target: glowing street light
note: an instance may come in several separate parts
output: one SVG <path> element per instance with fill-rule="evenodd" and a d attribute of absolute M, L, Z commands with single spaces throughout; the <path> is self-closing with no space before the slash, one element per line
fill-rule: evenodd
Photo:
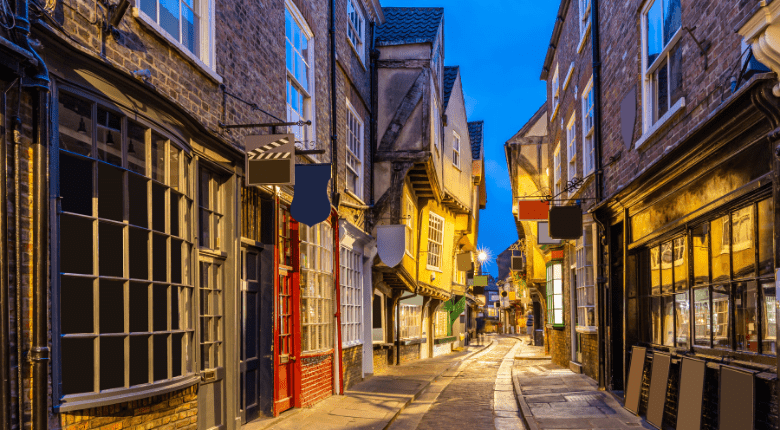
<path fill-rule="evenodd" d="M 481 275 L 481 269 L 483 265 L 488 265 L 493 258 L 492 253 L 488 248 L 483 247 L 479 247 L 476 251 L 477 262 L 479 263 L 479 272 Z"/>

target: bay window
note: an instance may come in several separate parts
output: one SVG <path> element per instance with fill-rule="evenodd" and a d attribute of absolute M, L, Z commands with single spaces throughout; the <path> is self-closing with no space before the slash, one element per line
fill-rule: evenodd
<path fill-rule="evenodd" d="M 309 352 L 326 350 L 333 347 L 333 305 L 332 301 L 333 291 L 333 230 L 330 222 L 326 221 L 311 227 L 299 223 L 300 245 L 300 253 L 301 335 L 301 352 Z"/>
<path fill-rule="evenodd" d="M 60 91 L 58 98 L 58 164 L 51 170 L 59 174 L 59 207 L 52 226 L 58 240 L 52 247 L 52 266 L 57 273 L 54 298 L 59 317 L 54 323 L 54 373 L 59 380 L 52 384 L 63 411 L 76 401 L 83 410 L 85 402 L 111 397 L 104 391 L 111 390 L 125 396 L 137 391 L 166 386 L 195 373 L 194 320 L 195 298 L 191 256 L 193 252 L 193 194 L 190 181 L 192 165 L 189 152 L 162 130 L 152 128 L 135 115 L 131 118 L 109 106 Z"/>
<path fill-rule="evenodd" d="M 643 93 L 644 131 L 646 132 L 668 113 L 673 114 L 675 109 L 681 108 L 684 104 L 682 97 L 682 51 L 679 42 L 681 35 L 681 11 L 680 0 L 655 0 L 648 3 L 643 10 L 642 21 L 642 47 Z"/>
<path fill-rule="evenodd" d="M 582 237 L 576 241 L 576 247 L 575 251 L 576 259 L 576 308 L 577 310 L 576 321 L 577 326 L 586 327 L 592 327 L 596 325 L 595 318 L 595 295 L 594 256 L 595 224 L 585 224 Z"/>

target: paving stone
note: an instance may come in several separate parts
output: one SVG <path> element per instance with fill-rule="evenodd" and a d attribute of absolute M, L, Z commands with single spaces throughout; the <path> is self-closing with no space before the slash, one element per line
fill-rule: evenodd
<path fill-rule="evenodd" d="M 582 428 L 583 423 L 582 419 L 560 418 L 535 418 L 534 420 L 537 424 L 539 428 L 544 429 L 577 429 Z"/>
<path fill-rule="evenodd" d="M 560 395 L 541 395 L 537 396 L 527 396 L 524 400 L 528 403 L 543 403 L 560 402 L 564 402 L 566 401 L 564 397 Z"/>
<path fill-rule="evenodd" d="M 519 418 L 505 418 L 497 417 L 494 421 L 495 426 L 496 430 L 509 430 L 526 429 L 522 422 Z"/>
<path fill-rule="evenodd" d="M 531 409 L 533 416 L 541 418 L 563 418 L 567 417 L 588 418 L 599 418 L 605 415 L 599 408 L 591 407 L 559 408 L 560 407 L 549 408 L 542 408 L 532 407 Z"/>

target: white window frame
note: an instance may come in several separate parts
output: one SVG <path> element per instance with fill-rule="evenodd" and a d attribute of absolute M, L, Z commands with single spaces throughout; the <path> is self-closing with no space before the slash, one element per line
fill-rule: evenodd
<path fill-rule="evenodd" d="M 441 262 L 443 251 L 443 242 L 445 222 L 444 218 L 433 212 L 429 212 L 428 235 L 428 250 L 427 269 L 441 272 Z"/>
<path fill-rule="evenodd" d="M 580 41 L 578 45 L 578 53 L 581 52 L 585 41 L 590 29 L 591 23 L 591 16 L 590 12 L 591 4 L 591 0 L 578 0 L 579 8 L 579 21 L 580 37 Z"/>
<path fill-rule="evenodd" d="M 347 138 L 346 147 L 346 166 L 349 171 L 357 177 L 355 190 L 350 190 L 363 201 L 363 187 L 364 177 L 363 173 L 364 169 L 363 158 L 364 152 L 364 123 L 362 119 L 348 99 L 346 101 L 347 110 L 346 133 Z M 353 142 L 356 143 L 358 154 L 355 153 L 350 146 Z M 357 165 L 356 168 L 350 165 L 350 159 L 354 159 Z M 349 181 L 347 181 L 347 187 L 349 188 Z M 356 130 L 352 128 L 356 126 Z"/>
<path fill-rule="evenodd" d="M 421 337 L 422 307 L 421 305 L 413 305 L 400 303 L 399 316 L 400 314 L 399 322 L 400 330 L 399 339 L 417 339 Z"/>
<path fill-rule="evenodd" d="M 435 314 L 435 318 L 434 337 L 439 338 L 448 337 L 448 327 L 447 327 L 449 319 L 448 316 L 448 312 L 442 309 L 438 309 Z"/>
<path fill-rule="evenodd" d="M 301 315 L 307 312 L 308 300 L 312 301 L 317 304 L 309 308 L 314 313 L 305 318 L 301 318 L 301 352 L 305 353 L 328 350 L 334 347 L 334 326 L 333 259 L 333 227 L 327 222 L 322 222 L 310 228 L 303 223 L 299 223 L 300 241 L 300 269 L 301 275 L 312 281 L 309 285 L 300 285 L 301 305 Z M 318 255 L 311 261 L 307 261 L 309 255 Z M 304 342 L 308 340 L 308 345 Z"/>
<path fill-rule="evenodd" d="M 303 59 L 308 63 L 308 88 L 304 88 L 288 69 L 285 61 L 286 81 L 286 119 L 290 122 L 301 120 L 305 121 L 310 120 L 312 125 L 294 126 L 289 126 L 287 131 L 296 135 L 296 147 L 300 143 L 304 149 L 313 149 L 316 133 L 316 116 L 313 109 L 316 105 L 315 94 L 315 58 L 314 51 L 315 47 L 314 34 L 303 16 L 291 0 L 285 0 L 286 9 L 307 39 L 307 58 Z M 300 116 L 289 103 L 289 90 L 290 85 L 294 86 L 303 98 L 302 109 Z M 285 35 L 285 45 L 287 40 Z"/>
<path fill-rule="evenodd" d="M 551 121 L 555 118 L 558 112 L 559 106 L 560 89 L 559 80 L 559 75 L 558 64 L 556 64 L 551 86 L 551 111 L 552 113 L 550 117 Z"/>
<path fill-rule="evenodd" d="M 553 262 L 548 265 L 546 269 L 547 275 L 546 283 L 547 293 L 547 308 L 548 312 L 547 319 L 547 324 L 554 326 L 564 326 L 564 320 L 563 287 L 563 264 L 560 262 Z M 555 267 L 558 267 L 558 277 L 555 277 Z M 560 302 L 556 304 L 556 296 L 560 296 Z"/>
<path fill-rule="evenodd" d="M 648 64 L 647 58 L 648 54 L 648 14 L 655 2 L 664 0 L 651 0 L 642 8 L 641 17 L 642 87 L 642 112 L 643 136 L 635 143 L 638 149 L 673 116 L 681 109 L 685 107 L 685 98 L 682 96 L 672 104 L 671 92 L 668 96 L 669 109 L 659 118 L 653 118 L 656 110 L 655 102 L 656 96 L 653 81 L 653 73 L 664 63 L 670 65 L 670 50 L 676 46 L 682 36 L 682 24 L 661 51 L 652 64 Z M 671 91 L 668 84 L 670 79 L 667 73 L 667 91 Z"/>
<path fill-rule="evenodd" d="M 351 46 L 360 60 L 361 64 L 365 64 L 365 26 L 366 20 L 358 2 L 354 0 L 347 0 L 347 38 Z M 354 16 L 350 16 L 350 12 L 353 12 Z"/>
<path fill-rule="evenodd" d="M 415 234 L 415 207 L 410 196 L 406 193 L 405 198 L 405 218 L 404 222 L 406 226 L 405 231 L 406 238 L 405 243 L 405 253 L 415 260 L 414 252 Z"/>
<path fill-rule="evenodd" d="M 362 255 L 349 248 L 342 246 L 340 250 L 341 255 L 339 261 L 340 265 L 341 305 L 342 347 L 349 347 L 362 344 L 363 324 L 363 290 Z"/>
<path fill-rule="evenodd" d="M 453 130 L 453 145 L 452 164 L 460 170 L 460 144 L 461 140 L 460 136 L 457 132 Z"/>
<path fill-rule="evenodd" d="M 562 195 L 563 184 L 562 183 L 562 172 L 560 148 L 560 142 L 556 147 L 554 151 L 553 160 L 554 167 L 553 172 L 553 187 L 554 193 L 553 197 L 558 197 L 556 196 Z"/>
<path fill-rule="evenodd" d="M 567 176 L 570 181 L 577 176 L 577 164 L 576 166 L 577 155 L 576 110 L 572 115 L 567 125 L 566 130 L 568 168 L 567 171 Z"/>
<path fill-rule="evenodd" d="M 595 225 L 592 223 L 586 223 L 583 227 L 583 236 L 576 241 L 575 253 L 576 263 L 576 301 L 577 311 L 575 320 L 578 331 L 590 330 L 596 327 L 596 315 L 595 306 L 596 302 L 595 293 L 595 281 L 594 264 L 596 257 L 593 244 L 595 243 L 596 237 Z M 587 309 L 593 309 L 593 314 L 592 325 L 585 324 Z M 592 304 L 587 304 L 586 297 L 590 296 Z M 589 255 L 590 261 L 587 260 Z"/>
<path fill-rule="evenodd" d="M 594 121 L 593 114 L 594 110 L 593 101 L 593 81 L 591 77 L 582 94 L 582 109 L 583 125 L 582 127 L 583 141 L 582 163 L 583 167 L 583 178 L 591 174 L 595 171 L 594 132 Z"/>
<path fill-rule="evenodd" d="M 182 20 L 181 19 L 181 11 L 183 0 L 179 2 L 180 16 L 179 39 L 167 32 L 158 22 L 158 17 L 151 17 L 139 7 L 140 1 L 136 0 L 136 5 L 132 9 L 133 16 L 145 27 L 162 38 L 184 57 L 191 62 L 215 82 L 222 83 L 224 79 L 216 73 L 215 48 L 214 36 L 215 32 L 215 0 L 199 0 L 193 11 L 198 17 L 198 32 L 196 52 L 192 51 L 180 41 Z M 155 14 L 159 15 L 159 0 L 155 0 L 156 7 Z"/>

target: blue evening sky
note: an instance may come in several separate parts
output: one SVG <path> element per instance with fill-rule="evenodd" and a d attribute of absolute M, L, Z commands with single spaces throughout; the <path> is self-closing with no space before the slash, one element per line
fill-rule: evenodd
<path fill-rule="evenodd" d="M 445 65 L 460 66 L 467 113 L 469 121 L 484 120 L 485 149 L 488 203 L 486 209 L 481 211 L 478 244 L 491 250 L 495 259 L 484 268 L 497 277 L 496 256 L 518 239 L 512 213 L 511 189 L 503 146 L 526 122 L 538 109 L 546 99 L 545 83 L 539 79 L 559 4 L 556 0 L 379 0 L 384 7 L 444 7 L 445 33 Z"/>

